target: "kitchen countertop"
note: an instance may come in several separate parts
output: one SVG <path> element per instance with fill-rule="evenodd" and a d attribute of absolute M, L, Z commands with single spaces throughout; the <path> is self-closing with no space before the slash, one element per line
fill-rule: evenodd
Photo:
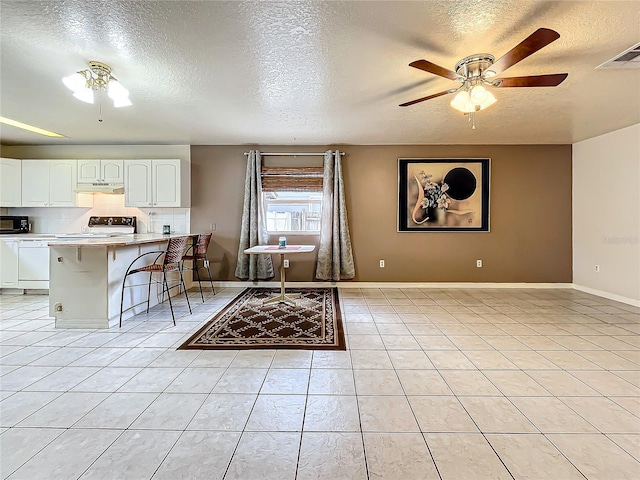
<path fill-rule="evenodd" d="M 198 234 L 154 234 L 125 234 L 113 237 L 103 238 L 89 238 L 59 239 L 55 238 L 48 242 L 49 246 L 64 247 L 112 247 L 136 245 L 150 243 L 159 243 L 167 240 L 173 238 L 188 236 L 194 236 Z"/>
<path fill-rule="evenodd" d="M 13 240 L 34 240 L 47 241 L 49 246 L 64 247 L 112 247 L 125 246 L 152 243 L 159 243 L 172 238 L 198 235 L 196 234 L 179 233 L 169 235 L 152 233 L 146 234 L 123 234 L 112 237 L 86 238 L 56 238 L 54 234 L 28 234 L 2 235 L 0 239 Z"/>

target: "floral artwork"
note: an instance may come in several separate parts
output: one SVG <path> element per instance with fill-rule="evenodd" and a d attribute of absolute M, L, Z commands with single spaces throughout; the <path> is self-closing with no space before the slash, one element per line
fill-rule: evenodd
<path fill-rule="evenodd" d="M 489 159 L 401 159 L 399 161 L 399 173 L 398 182 L 399 188 L 398 231 L 489 231 Z"/>

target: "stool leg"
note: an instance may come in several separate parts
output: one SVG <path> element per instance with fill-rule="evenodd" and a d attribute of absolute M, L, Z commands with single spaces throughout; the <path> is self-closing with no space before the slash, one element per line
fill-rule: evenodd
<path fill-rule="evenodd" d="M 192 310 L 191 309 L 189 300 L 187 292 L 186 287 L 183 276 L 182 267 L 181 269 L 179 265 L 178 271 L 179 269 L 181 283 L 184 290 L 185 297 L 187 302 L 190 313 L 191 314 L 192 314 Z"/>
<path fill-rule="evenodd" d="M 176 325 L 174 313 L 172 305 L 171 297 L 170 292 L 168 289 L 168 285 L 166 276 L 166 272 L 163 269 L 163 295 L 162 299 L 164 299 L 164 293 L 165 287 L 167 290 L 168 298 L 169 300 L 170 308 L 172 315 L 174 326 Z"/>
<path fill-rule="evenodd" d="M 199 273 L 199 269 L 197 263 L 198 259 L 194 257 L 193 263 L 192 267 L 195 271 L 199 287 L 201 295 L 202 301 L 204 304 L 204 297 L 201 283 L 201 279 Z"/>
<path fill-rule="evenodd" d="M 122 324 L 123 304 L 124 298 L 124 294 L 125 284 L 127 276 L 125 275 L 124 279 L 123 280 L 121 296 L 120 311 L 119 322 L 119 326 L 121 329 Z"/>
<path fill-rule="evenodd" d="M 147 308 L 146 312 L 149 313 L 150 301 L 150 295 L 152 276 L 153 272 L 150 272 L 149 276 L 148 291 Z"/>
<path fill-rule="evenodd" d="M 212 277 L 210 269 L 210 264 L 208 259 L 206 259 L 205 258 L 204 263 L 207 269 L 212 290 L 212 295 L 215 295 L 214 285 L 213 284 Z"/>

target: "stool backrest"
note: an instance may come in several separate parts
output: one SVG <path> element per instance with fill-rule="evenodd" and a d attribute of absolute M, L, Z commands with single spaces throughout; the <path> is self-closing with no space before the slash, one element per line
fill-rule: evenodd
<path fill-rule="evenodd" d="M 199 234 L 197 238 L 197 242 L 195 248 L 195 256 L 202 258 L 206 257 L 207 252 L 212 236 L 212 232 L 207 234 Z"/>
<path fill-rule="evenodd" d="M 188 237 L 173 237 L 175 238 L 170 238 L 167 247 L 164 260 L 165 265 L 177 263 L 181 261 L 187 243 Z"/>

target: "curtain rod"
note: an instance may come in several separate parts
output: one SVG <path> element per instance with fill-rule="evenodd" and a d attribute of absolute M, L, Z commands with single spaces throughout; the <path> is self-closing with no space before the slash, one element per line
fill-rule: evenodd
<path fill-rule="evenodd" d="M 261 153 L 262 156 L 316 156 L 323 156 L 325 155 L 324 151 L 323 153 L 268 153 Z M 244 152 L 245 156 L 249 155 L 249 152 Z M 340 155 L 342 156 L 346 153 L 344 152 L 340 152 Z"/>

